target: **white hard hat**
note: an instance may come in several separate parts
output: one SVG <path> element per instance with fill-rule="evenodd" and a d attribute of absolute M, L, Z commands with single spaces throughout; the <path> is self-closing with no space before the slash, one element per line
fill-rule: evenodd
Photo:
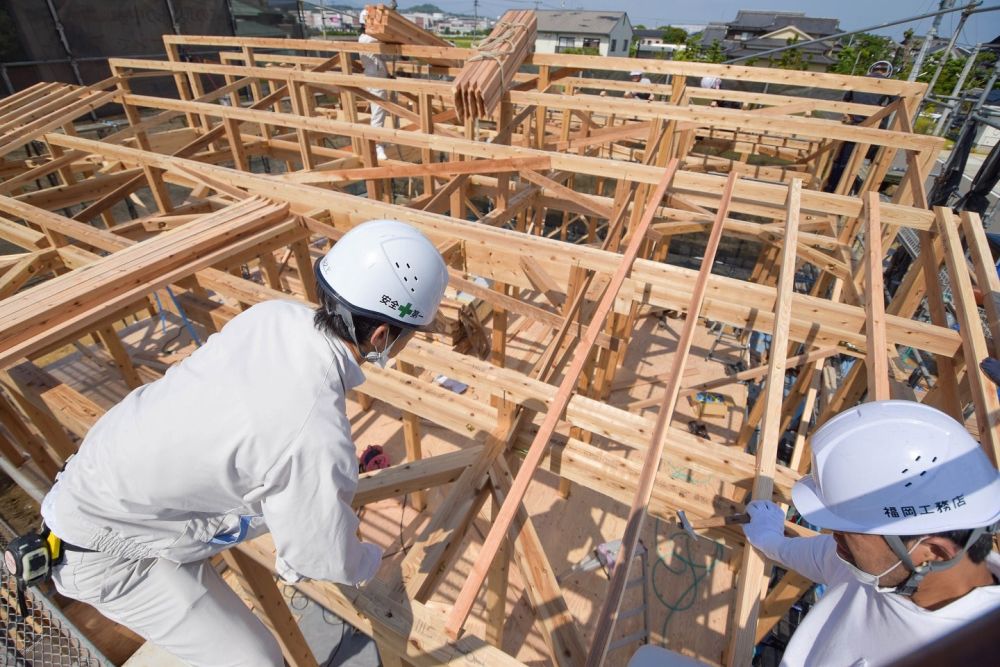
<path fill-rule="evenodd" d="M 641 77 L 644 73 L 641 71 L 631 71 L 629 75 L 630 77 L 639 76 Z"/>
<path fill-rule="evenodd" d="M 722 82 L 720 78 L 711 76 L 706 76 L 701 79 L 700 83 L 700 87 L 704 89 L 713 89 L 720 88 Z"/>
<path fill-rule="evenodd" d="M 990 526 L 1000 521 L 1000 474 L 962 424 L 935 408 L 911 401 L 890 400 L 866 403 L 846 410 L 819 428 L 811 438 L 812 471 L 792 487 L 792 500 L 799 513 L 811 524 L 837 531 L 899 536 L 920 535 Z"/>
<path fill-rule="evenodd" d="M 407 224 L 392 220 L 377 220 L 364 223 L 347 232 L 316 265 L 317 282 L 321 290 L 341 304 L 353 315 L 361 315 L 406 328 L 415 329 L 432 323 L 448 282 L 448 274 L 444 261 L 435 246 L 421 233 Z"/>
<path fill-rule="evenodd" d="M 894 68 L 890 62 L 885 60 L 880 60 L 873 63 L 868 70 L 868 74 L 872 74 L 878 71 L 885 71 L 887 77 L 892 75 Z"/>

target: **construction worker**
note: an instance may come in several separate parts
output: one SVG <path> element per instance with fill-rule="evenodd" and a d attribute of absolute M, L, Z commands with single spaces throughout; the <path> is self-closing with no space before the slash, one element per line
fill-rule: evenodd
<path fill-rule="evenodd" d="M 833 162 L 823 190 L 829 192 L 834 192 L 850 159 L 855 144 L 851 142 L 843 142 Z M 877 106 L 885 106 L 892 102 L 894 98 L 888 94 L 872 92 L 859 92 L 851 90 L 843 94 L 842 101 L 847 102 Z M 881 60 L 872 64 L 865 75 L 870 78 L 887 79 L 893 75 L 894 67 L 887 61 Z M 844 122 L 854 125 L 858 125 L 866 119 L 865 115 L 847 114 L 844 118 Z M 873 159 L 878 147 L 871 147 L 866 155 L 866 159 Z M 887 115 L 878 126 L 884 130 L 888 126 L 889 118 Z"/>
<path fill-rule="evenodd" d="M 390 78 L 384 58 L 381 54 L 364 52 L 359 54 L 364 70 L 365 77 Z M 383 128 L 385 123 L 386 111 L 382 105 L 372 102 L 371 106 L 370 127 Z M 362 30 L 358 40 L 358 44 L 376 44 L 380 43 L 378 39 L 368 34 L 365 30 L 367 19 L 367 7 L 360 12 L 359 19 Z M 376 144 L 376 156 L 379 161 L 387 159 L 385 144 L 380 142 Z M 367 92 L 381 99 L 387 99 L 387 90 L 380 88 L 369 88 Z"/>
<path fill-rule="evenodd" d="M 641 85 L 647 85 L 652 83 L 648 77 L 645 77 L 643 71 L 631 71 L 629 77 L 631 82 L 640 84 Z M 647 91 L 636 92 L 632 91 L 626 91 L 624 95 L 625 98 L 634 98 L 644 100 L 651 100 L 651 93 Z"/>
<path fill-rule="evenodd" d="M 721 90 L 722 86 L 722 79 L 714 76 L 705 76 L 700 79 L 700 89 Z M 723 100 L 712 100 L 708 105 L 714 107 L 737 109 L 741 109 L 741 103 Z"/>
<path fill-rule="evenodd" d="M 416 329 L 432 324 L 449 276 L 439 253 L 429 240 L 407 224 L 384 220 L 365 223 L 346 233 L 314 267 L 322 302 L 316 310 L 292 301 L 266 301 L 243 312 L 159 380 L 135 390 L 98 420 L 45 499 L 41 510 L 47 527 L 65 544 L 64 561 L 52 570 L 58 592 L 87 603 L 193 666 L 282 665 L 278 643 L 213 569 L 207 559 L 240 542 L 270 531 L 276 548 L 276 572 L 288 583 L 306 578 L 358 585 L 376 575 L 383 550 L 356 537 L 359 521 L 351 505 L 358 479 L 358 459 L 346 410 L 346 394 L 365 380 L 362 363 L 382 366 L 405 346 Z"/>
<path fill-rule="evenodd" d="M 808 538 L 786 538 L 783 531 L 785 512 L 771 501 L 755 500 L 747 506 L 752 521 L 743 527 L 747 540 L 769 559 L 829 587 L 794 632 L 780 665 L 882 665 L 913 652 L 993 609 L 1000 608 L 1000 559 L 992 551 L 992 535 L 1000 518 L 1000 475 L 962 424 L 932 407 L 915 402 L 894 400 L 867 403 L 844 411 L 818 429 L 812 437 L 812 471 L 793 486 L 792 503 L 806 521 L 835 532 Z"/>

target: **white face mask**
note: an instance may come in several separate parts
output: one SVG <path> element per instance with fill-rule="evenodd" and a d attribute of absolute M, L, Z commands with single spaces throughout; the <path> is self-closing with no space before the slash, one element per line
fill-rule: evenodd
<path fill-rule="evenodd" d="M 365 361 L 372 363 L 380 368 L 384 369 L 386 367 L 389 360 L 389 353 L 398 338 L 398 335 L 397 338 L 387 344 L 383 350 L 379 351 L 374 351 L 368 352 L 365 356 Z"/>
<path fill-rule="evenodd" d="M 878 593 L 886 593 L 895 591 L 896 587 L 879 587 L 879 580 L 902 564 L 902 560 L 897 560 L 896 563 L 881 573 L 876 575 L 865 571 L 841 557 L 838 552 L 837 557 L 850 570 L 852 574 L 861 584 L 875 588 Z M 918 540 L 908 549 L 907 553 L 912 554 L 913 550 L 927 537 L 923 537 Z"/>

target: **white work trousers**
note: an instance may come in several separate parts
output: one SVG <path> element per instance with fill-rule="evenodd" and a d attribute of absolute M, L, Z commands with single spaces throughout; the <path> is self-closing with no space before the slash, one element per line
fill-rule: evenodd
<path fill-rule="evenodd" d="M 125 626 L 194 667 L 260 666 L 281 667 L 284 663 L 277 641 L 207 561 L 181 564 L 157 558 L 132 561 L 101 553 L 85 553 L 67 551 L 63 564 L 54 569 L 53 579 L 59 593 L 93 606 L 106 617 Z"/>
<path fill-rule="evenodd" d="M 371 104 L 371 115 L 370 126 L 380 128 L 384 127 L 386 116 L 386 111 L 384 107 L 373 102 Z M 382 99 L 387 99 L 386 89 L 368 89 L 367 92 Z"/>

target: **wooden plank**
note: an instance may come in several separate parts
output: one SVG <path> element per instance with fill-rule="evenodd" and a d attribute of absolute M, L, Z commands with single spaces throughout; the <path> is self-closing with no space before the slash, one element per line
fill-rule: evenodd
<path fill-rule="evenodd" d="M 664 171 L 657 188 L 646 204 L 646 211 L 625 252 L 619 269 L 611 279 L 584 335 L 576 346 L 575 353 L 554 400 L 529 450 L 529 454 L 519 471 L 508 497 L 482 548 L 481 554 L 454 604 L 445 629 L 449 636 L 457 636 L 481 587 L 493 558 L 520 505 L 534 472 L 537 467 L 564 408 L 568 402 L 599 331 L 602 326 L 644 240 L 644 234 L 677 169 L 677 161 L 673 160 Z"/>
<path fill-rule="evenodd" d="M 969 367 L 975 366 L 979 360 L 985 359 L 989 353 L 975 301 L 971 280 L 956 222 L 951 209 L 938 206 L 935 210 L 939 231 L 944 242 L 945 258 L 951 283 L 956 315 L 963 343 L 963 355 Z M 1000 465 L 1000 399 L 995 385 L 989 382 L 983 373 L 971 370 L 966 376 L 971 389 L 981 444 L 995 465 Z"/>
<path fill-rule="evenodd" d="M 698 322 L 698 314 L 705 296 L 708 279 L 721 238 L 729 201 L 733 195 L 738 175 L 730 174 L 706 248 L 683 328 L 673 355 L 671 377 L 667 385 L 635 495 L 633 499 L 616 567 L 612 572 L 609 590 L 599 615 L 587 661 L 588 667 L 596 667 L 605 661 L 627 582 L 642 526 L 665 445 L 665 437 L 676 406 L 686 363 Z M 637 229 L 634 238 L 640 233 Z"/>
<path fill-rule="evenodd" d="M 256 609 L 263 615 L 274 629 L 275 635 L 287 663 L 294 667 L 318 667 L 318 663 L 313 655 L 272 574 L 271 569 L 262 565 L 238 549 L 227 549 L 221 553 L 228 566 L 239 572 L 247 593 L 257 601 Z"/>
<path fill-rule="evenodd" d="M 765 587 L 765 560 L 757 550 L 748 546 L 743 551 L 739 570 L 740 578 L 730 629 L 730 641 L 727 649 L 726 664 L 732 667 L 746 664 L 752 654 L 760 605 Z M 762 394 L 757 399 L 764 407 L 756 458 L 756 470 L 752 498 L 770 499 L 772 495 L 778 441 L 780 436 L 780 424 L 785 371 L 785 355 L 778 353 L 770 355 L 769 371 Z M 795 279 L 795 248 L 801 201 L 801 181 L 793 181 L 788 200 L 785 238 L 787 242 L 782 251 L 774 324 L 772 331 L 772 350 L 786 350 L 789 342 L 788 327 L 791 311 L 791 300 Z"/>
<path fill-rule="evenodd" d="M 755 644 L 763 640 L 788 612 L 795 603 L 814 585 L 812 581 L 792 570 L 788 570 L 762 602 L 754 640 Z"/>
<path fill-rule="evenodd" d="M 474 233 L 466 227 L 439 217 L 425 217 L 413 214 L 403 218 L 431 235 L 443 234 L 450 238 L 475 236 L 477 243 L 489 248 L 491 253 L 532 254 L 552 265 L 565 267 L 578 264 L 592 270 L 611 271 L 615 255 L 579 246 L 561 247 L 557 244 L 546 245 L 541 239 L 525 239 L 524 235 L 498 230 L 476 229 Z M 707 305 L 706 316 L 743 327 L 750 316 L 758 317 L 762 326 L 768 326 L 774 291 L 767 287 L 714 275 L 709 282 L 713 297 Z M 865 343 L 863 330 L 864 310 L 803 295 L 795 295 L 796 313 L 806 306 L 808 317 L 794 316 L 792 331 L 799 341 L 815 337 L 817 324 L 822 328 L 832 321 L 844 324 L 836 327 L 837 336 L 863 350 Z M 369 200 L 359 200 L 353 196 L 292 184 L 284 184 L 281 189 L 282 198 L 312 210 L 318 203 L 335 210 L 351 210 L 364 219 L 400 216 L 400 209 Z M 958 333 L 941 326 L 932 326 L 905 318 L 887 316 L 887 332 L 892 342 L 937 353 L 954 354 L 960 344 Z M 655 306 L 676 308 L 686 303 L 688 296 L 669 302 L 658 302 L 656 296 L 663 293 L 657 286 L 661 280 L 673 287 L 690 288 L 694 272 L 658 263 L 638 260 L 634 273 L 635 277 L 656 281 L 651 292 L 644 286 L 640 292 Z M 171 160 L 123 147 L 113 147 L 81 138 L 49 135 L 49 141 L 74 148 L 92 147 L 95 152 L 166 165 L 178 162 L 177 157 Z M 253 191 L 274 196 L 274 183 L 265 176 L 246 174 L 191 161 L 181 161 L 185 168 L 189 166 Z M 880 208 L 884 223 L 889 204 Z M 744 315 L 734 318 L 733 307 L 739 308 Z M 517 283 L 507 275 L 503 281 Z"/>
<path fill-rule="evenodd" d="M 566 301 L 565 295 L 556 283 L 554 279 L 531 257 L 522 257 L 520 264 L 530 282 L 532 283 L 533 287 L 541 293 L 551 305 L 557 308 L 561 308 Z"/>
<path fill-rule="evenodd" d="M 102 319 L 109 313 L 147 293 L 193 273 L 259 242 L 258 230 L 287 216 L 287 205 L 274 205 L 258 200 L 236 204 L 177 231 L 130 247 L 81 269 L 38 285 L 35 289 L 20 293 L 0 303 L 0 366 L 4 366 L 42 347 L 58 333 L 53 327 L 82 327 Z"/>
<path fill-rule="evenodd" d="M 871 191 L 864 194 L 865 208 L 865 251 L 866 333 L 869 343 L 865 358 L 865 364 L 867 373 L 869 400 L 881 401 L 890 399 L 888 359 L 888 347 L 885 329 L 885 309 L 882 264 L 882 231 L 879 215 L 879 196 L 877 191 Z"/>
<path fill-rule="evenodd" d="M 977 286 L 982 295 L 982 301 L 991 335 L 992 343 L 992 356 L 1000 359 L 1000 277 L 993 268 L 995 264 L 986 239 L 982 221 L 977 214 L 964 210 L 960 215 L 961 225 L 977 279 Z"/>

